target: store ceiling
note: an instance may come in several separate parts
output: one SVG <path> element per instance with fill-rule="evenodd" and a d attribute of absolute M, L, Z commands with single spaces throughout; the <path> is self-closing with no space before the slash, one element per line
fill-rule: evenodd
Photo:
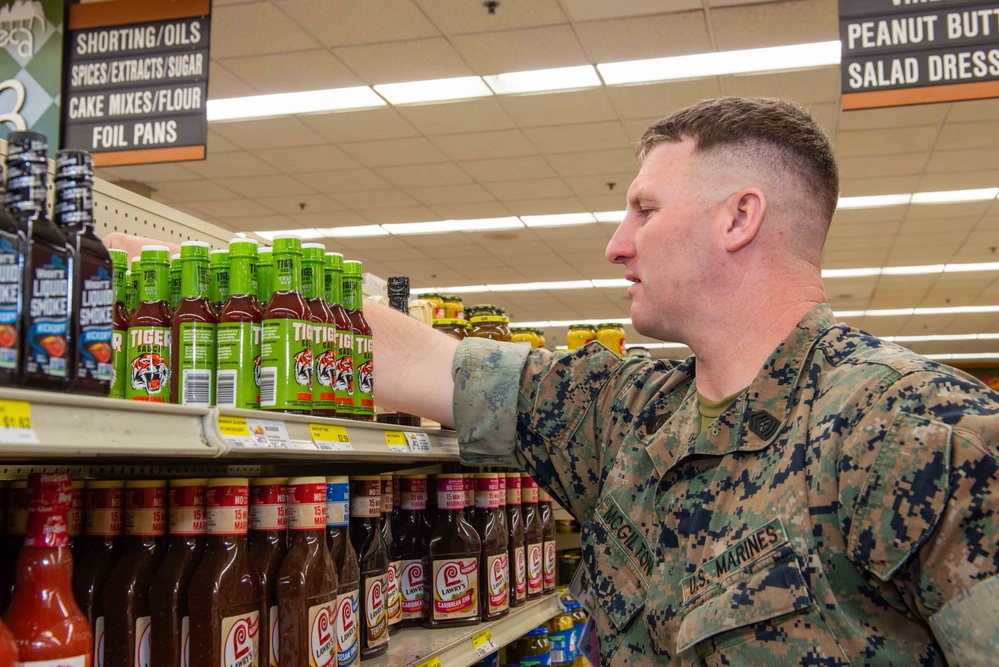
<path fill-rule="evenodd" d="M 549 94 L 489 97 L 476 100 L 211 124 L 206 162 L 101 169 L 100 176 L 112 181 L 135 181 L 152 187 L 153 198 L 223 227 L 241 232 L 622 210 L 626 188 L 637 170 L 630 145 L 654 119 L 703 98 L 729 94 L 785 96 L 807 105 L 833 139 L 840 161 L 844 197 L 999 187 L 999 99 L 842 113 L 838 66 L 793 72 L 720 77 Z M 210 99 L 502 73 L 838 39 L 837 0 L 750 2 L 743 0 L 501 0 L 492 16 L 479 0 L 214 0 Z M 414 287 L 621 278 L 622 268 L 604 262 L 602 252 L 616 225 L 601 223 L 563 228 L 323 240 L 328 248 L 363 261 L 375 275 L 411 275 Z M 994 201 L 845 210 L 835 216 L 824 258 L 825 269 L 999 261 L 999 204 Z M 999 304 L 999 271 L 984 272 L 827 279 L 827 296 L 836 311 Z M 627 318 L 629 301 L 623 287 L 582 290 L 469 294 L 465 303 L 493 302 L 506 307 L 515 321 Z M 880 335 L 973 334 L 999 332 L 999 313 L 947 315 L 848 317 L 849 322 Z M 999 340 L 908 343 L 921 353 L 983 353 L 999 351 Z M 562 343 L 565 329 L 552 329 L 548 337 Z M 646 340 L 629 329 L 629 344 Z"/>

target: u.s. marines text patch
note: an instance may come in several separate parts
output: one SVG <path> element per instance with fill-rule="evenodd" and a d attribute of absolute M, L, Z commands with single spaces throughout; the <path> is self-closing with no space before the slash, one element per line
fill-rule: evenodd
<path fill-rule="evenodd" d="M 731 546 L 718 556 L 703 563 L 693 574 L 682 579 L 683 599 L 684 603 L 716 583 L 726 576 L 754 562 L 767 555 L 777 548 L 789 542 L 780 518 L 775 518 Z"/>

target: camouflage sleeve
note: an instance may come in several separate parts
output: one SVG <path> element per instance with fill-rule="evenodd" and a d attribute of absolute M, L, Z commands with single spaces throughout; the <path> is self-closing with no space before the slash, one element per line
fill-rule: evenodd
<path fill-rule="evenodd" d="M 839 455 L 841 522 L 851 560 L 896 592 L 896 600 L 929 625 L 952 664 L 991 664 L 999 645 L 999 483 L 999 396 L 977 383 L 956 374 L 925 371 L 902 376 L 871 402 L 872 406 L 845 441 Z"/>

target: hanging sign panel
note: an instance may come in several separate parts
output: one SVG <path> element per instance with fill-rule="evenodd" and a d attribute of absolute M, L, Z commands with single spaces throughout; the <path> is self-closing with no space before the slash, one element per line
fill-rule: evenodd
<path fill-rule="evenodd" d="M 207 139 L 207 85 L 209 65 L 210 0 L 110 0 L 112 1 L 70 5 L 65 50 L 67 55 L 63 91 L 63 147 L 90 150 L 96 166 L 128 165 L 204 159 Z"/>
<path fill-rule="evenodd" d="M 849 110 L 999 97 L 999 0 L 839 0 L 840 31 L 842 47 L 842 108 Z"/>

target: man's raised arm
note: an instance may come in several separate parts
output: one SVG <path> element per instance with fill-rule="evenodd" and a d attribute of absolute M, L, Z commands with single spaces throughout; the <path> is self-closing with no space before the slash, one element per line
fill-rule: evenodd
<path fill-rule="evenodd" d="M 364 315 L 373 330 L 376 399 L 379 406 L 427 417 L 447 426 L 454 426 L 452 363 L 459 342 L 412 318 L 377 303 L 364 302 Z"/>

